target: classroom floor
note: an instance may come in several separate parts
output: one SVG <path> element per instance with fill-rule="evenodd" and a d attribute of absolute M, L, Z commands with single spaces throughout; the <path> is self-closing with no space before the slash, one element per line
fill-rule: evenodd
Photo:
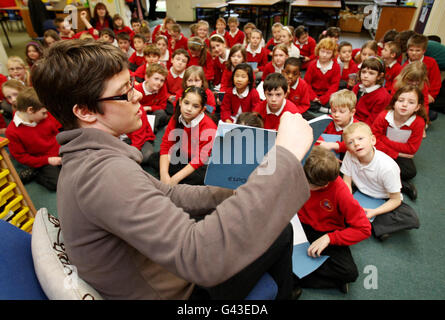
<path fill-rule="evenodd" d="M 418 230 L 407 231 L 392 235 L 387 241 L 381 242 L 372 237 L 350 248 L 359 271 L 359 277 L 355 283 L 350 284 L 348 294 L 341 293 L 337 290 L 304 289 L 300 299 L 305 300 L 445 300 L 445 274 L 443 270 L 445 263 L 445 254 L 443 248 L 445 241 L 445 233 L 442 229 L 445 225 L 445 205 L 442 198 L 442 194 L 445 189 L 445 167 L 442 162 L 445 157 L 445 148 L 440 147 L 442 140 L 445 135 L 445 115 L 440 113 L 438 119 L 431 124 L 429 129 L 420 149 L 415 158 L 418 174 L 413 180 L 418 190 L 418 198 L 414 203 L 406 197 L 405 201 L 417 211 L 421 225 Z M 53 215 L 57 216 L 56 193 L 50 192 L 33 181 L 25 186 L 36 208 L 46 207 Z M 5 38 L 1 33 L 0 38 L 8 55 L 16 55 L 23 56 L 25 44 L 30 40 L 25 32 L 10 31 L 9 35 L 13 45 L 12 49 L 8 48 Z M 358 34 L 343 34 L 340 40 L 346 40 L 352 42 L 354 47 L 360 47 L 362 43 L 369 39 L 369 34 L 365 32 Z M 160 141 L 159 136 L 154 147 L 158 150 Z"/>

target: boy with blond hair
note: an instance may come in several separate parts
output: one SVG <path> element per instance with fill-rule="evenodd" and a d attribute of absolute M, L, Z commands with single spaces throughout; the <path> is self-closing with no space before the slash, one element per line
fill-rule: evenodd
<path fill-rule="evenodd" d="M 372 198 L 387 200 L 383 204 L 374 209 L 368 208 L 364 208 L 367 219 L 373 219 L 372 226 L 374 234 L 379 240 L 383 241 L 393 232 L 415 228 L 419 228 L 419 221 L 416 212 L 408 205 L 402 202 L 401 187 L 400 170 L 396 162 L 389 156 L 375 148 L 376 138 L 368 125 L 362 122 L 358 122 L 352 124 L 345 129 L 343 133 L 343 138 L 346 144 L 348 150 L 343 160 L 341 168 L 344 180 L 352 193 L 352 184 L 354 184 L 360 192 Z"/>
<path fill-rule="evenodd" d="M 329 103 L 331 106 L 331 116 L 333 120 L 325 129 L 324 134 L 339 135 L 343 135 L 343 130 L 353 123 L 358 121 L 354 117 L 357 98 L 353 92 L 347 89 L 343 89 L 331 95 Z M 321 147 L 330 150 L 332 150 L 343 155 L 346 151 L 346 146 L 345 142 L 341 140 L 336 142 L 327 142 L 320 138 L 319 142 Z"/>
<path fill-rule="evenodd" d="M 322 288 L 337 288 L 344 293 L 348 293 L 348 283 L 356 281 L 358 274 L 358 270 L 355 264 L 349 247 L 371 236 L 371 226 L 362 208 L 349 191 L 348 187 L 339 175 L 339 163 L 333 153 L 319 146 L 315 146 L 304 163 L 304 170 L 309 184 L 311 197 L 297 213 L 308 240 L 311 244 L 308 249 L 308 255 L 315 258 L 322 254 L 330 256 L 323 265 L 312 273 L 299 281 L 301 287 Z"/>

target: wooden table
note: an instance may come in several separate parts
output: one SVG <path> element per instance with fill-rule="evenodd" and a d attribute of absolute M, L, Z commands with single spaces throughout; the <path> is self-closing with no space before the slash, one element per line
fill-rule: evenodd
<path fill-rule="evenodd" d="M 270 9 L 274 6 L 281 2 L 281 0 L 234 0 L 228 2 L 229 16 L 230 16 L 230 9 L 236 6 L 251 7 L 255 7 L 257 10 L 257 14 L 255 20 L 255 24 L 258 28 L 259 11 L 259 7 L 268 7 L 270 13 Z M 270 31 L 270 19 L 267 19 L 267 25 L 265 35 L 265 42 L 268 37 L 268 35 Z M 285 4 L 284 0 L 283 2 L 283 6 Z"/>
<path fill-rule="evenodd" d="M 336 1 L 324 1 L 302 0 L 294 0 L 292 3 L 291 1 L 289 5 L 288 16 L 288 24 L 290 24 L 291 18 L 291 12 L 293 7 L 313 8 L 330 9 L 335 9 L 340 10 L 342 6 L 341 2 L 340 0 Z"/>
<path fill-rule="evenodd" d="M 198 16 L 197 11 L 199 9 L 207 10 L 212 11 L 214 18 L 215 22 L 214 20 L 215 24 L 221 10 L 222 9 L 228 6 L 227 2 L 217 1 L 215 2 L 201 4 L 197 4 L 194 6 L 196 15 L 196 17 Z"/>

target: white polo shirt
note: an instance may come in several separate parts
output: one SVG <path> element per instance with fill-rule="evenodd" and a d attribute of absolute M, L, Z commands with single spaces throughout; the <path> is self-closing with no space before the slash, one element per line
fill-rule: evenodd
<path fill-rule="evenodd" d="M 361 164 L 359 160 L 348 151 L 344 157 L 340 171 L 344 174 L 351 177 L 353 182 L 361 192 L 374 198 L 385 199 L 389 199 L 389 193 L 393 193 L 400 192 L 401 188 L 400 169 L 395 161 L 390 157 L 384 153 L 374 148 L 374 156 L 371 162 L 366 165 Z"/>

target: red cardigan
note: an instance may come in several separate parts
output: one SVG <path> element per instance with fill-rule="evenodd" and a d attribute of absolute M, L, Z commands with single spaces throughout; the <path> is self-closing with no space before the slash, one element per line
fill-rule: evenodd
<path fill-rule="evenodd" d="M 359 68 L 358 70 L 358 65 L 351 59 L 349 63 L 349 64 L 348 68 L 343 68 L 343 70 L 341 70 L 341 80 L 343 80 L 347 82 L 349 81 L 349 75 L 352 74 L 358 74 Z M 358 76 L 357 77 L 358 79 Z"/>
<path fill-rule="evenodd" d="M 244 98 L 240 98 L 235 94 L 233 94 L 233 90 L 229 91 L 225 93 L 223 101 L 221 105 L 221 121 L 232 120 L 231 117 L 237 115 L 240 106 L 243 112 L 249 112 L 256 108 L 261 102 L 257 90 L 254 88 L 249 91 L 248 95 Z"/>
<path fill-rule="evenodd" d="M 296 106 L 290 101 L 286 99 L 286 103 L 280 115 L 277 116 L 273 114 L 267 114 L 267 100 L 261 101 L 253 111 L 258 113 L 262 116 L 264 123 L 264 129 L 278 130 L 279 125 L 281 116 L 284 112 L 288 111 L 294 114 L 299 112 Z"/>
<path fill-rule="evenodd" d="M 168 48 L 170 52 L 170 55 L 174 53 L 175 50 L 180 49 L 188 50 L 188 40 L 181 32 L 181 37 L 178 41 L 177 40 L 173 46 L 172 43 L 172 39 L 169 39 L 169 43 Z"/>
<path fill-rule="evenodd" d="M 199 123 L 198 128 L 195 129 L 184 127 L 182 131 L 181 141 L 182 143 L 180 147 L 181 151 L 188 155 L 189 163 L 194 169 L 201 167 L 209 158 L 213 144 L 213 141 L 215 134 L 208 134 L 212 129 L 216 133 L 217 126 L 211 118 L 204 114 L 203 118 Z M 165 131 L 160 147 L 160 155 L 165 155 L 176 151 L 176 148 L 171 149 L 177 142 L 176 136 L 173 134 L 169 139 L 170 132 L 177 128 L 177 123 L 173 116 L 169 122 Z M 194 145 L 198 142 L 198 149 L 192 149 L 192 140 Z"/>
<path fill-rule="evenodd" d="M 300 56 L 309 57 L 310 61 L 303 63 L 301 68 L 302 70 L 307 69 L 307 68 L 312 60 L 316 59 L 315 52 L 316 43 L 315 39 L 310 36 L 308 36 L 308 38 L 307 43 L 306 43 L 302 45 L 296 42 L 294 43 L 296 47 L 300 50 Z"/>
<path fill-rule="evenodd" d="M 311 101 L 318 97 L 322 105 L 326 105 L 329 101 L 331 94 L 337 91 L 339 86 L 340 80 L 340 67 L 337 62 L 333 60 L 333 65 L 331 69 L 324 74 L 321 71 L 317 66 L 317 60 L 313 60 L 309 65 L 305 75 L 304 79 L 311 88 L 310 95 Z"/>
<path fill-rule="evenodd" d="M 272 61 L 271 61 L 267 63 L 263 70 L 262 81 L 264 81 L 268 74 L 277 72 L 275 70 L 274 64 L 273 66 Z"/>
<path fill-rule="evenodd" d="M 423 62 L 425 65 L 427 69 L 429 84 L 429 94 L 434 98 L 436 98 L 439 93 L 441 86 L 442 83 L 440 70 L 437 63 L 435 59 L 428 56 L 424 56 L 423 58 Z M 409 63 L 409 59 L 404 63 L 403 67 L 407 65 Z"/>
<path fill-rule="evenodd" d="M 265 67 L 268 62 L 268 51 L 266 48 L 262 48 L 260 53 L 259 53 L 254 56 L 249 52 L 247 52 L 247 62 L 255 62 L 258 64 L 257 68 L 261 71 L 263 71 Z"/>
<path fill-rule="evenodd" d="M 228 69 L 225 67 L 223 72 L 222 74 L 220 91 L 223 92 L 229 92 L 231 91 L 233 87 L 232 80 L 232 71 Z"/>
<path fill-rule="evenodd" d="M 225 34 L 225 38 L 228 49 L 229 48 L 233 47 L 236 44 L 243 44 L 245 37 L 245 33 L 238 29 L 238 31 L 234 37 L 233 38 L 230 34 L 230 32 L 228 32 Z"/>
<path fill-rule="evenodd" d="M 142 124 L 141 128 L 131 133 L 127 134 L 127 136 L 131 139 L 132 143 L 131 145 L 135 147 L 140 150 L 147 140 L 148 141 L 154 141 L 156 137 L 153 132 L 151 127 L 148 121 L 146 112 L 143 108 L 143 106 L 140 107 L 140 108 L 142 112 L 141 121 L 142 119 Z"/>
<path fill-rule="evenodd" d="M 146 95 L 143 87 L 144 83 L 140 83 L 136 85 L 135 84 L 135 89 L 142 93 L 143 96 L 141 100 L 139 101 L 141 106 L 148 106 L 152 107 L 152 112 L 156 111 L 157 110 L 164 110 L 166 107 L 168 97 L 168 93 L 166 84 L 164 83 L 163 87 L 155 94 Z"/>
<path fill-rule="evenodd" d="M 222 63 L 220 61 L 219 57 L 216 57 L 211 60 L 213 60 L 214 74 L 214 79 L 213 81 L 214 85 L 217 85 L 221 83 L 223 73 L 225 69 L 225 63 L 227 60 Z"/>
<path fill-rule="evenodd" d="M 166 81 L 167 88 L 169 95 L 176 95 L 177 92 L 182 89 L 182 84 L 183 78 L 179 76 L 178 75 L 175 79 L 173 76 L 171 72 L 171 70 L 169 70 L 169 72 L 167 76 Z"/>
<path fill-rule="evenodd" d="M 347 246 L 355 244 L 371 236 L 371 225 L 358 201 L 354 199 L 349 189 L 341 177 L 337 177 L 337 179 L 329 183 L 328 186 L 320 190 L 310 191 L 310 198 L 297 213 L 301 223 L 309 225 L 317 231 L 323 232 L 327 232 L 330 240 L 330 245 L 340 245 Z"/>
<path fill-rule="evenodd" d="M 60 146 L 56 140 L 56 136 L 59 132 L 55 121 L 48 117 L 47 118 L 38 123 L 37 126 L 33 127 L 21 124 L 17 127 L 13 121 L 10 122 L 6 130 L 6 138 L 10 139 L 8 145 L 11 155 L 20 163 L 30 167 L 37 168 L 48 165 L 48 158 L 59 156 L 59 150 Z"/>
<path fill-rule="evenodd" d="M 376 137 L 377 141 L 376 146 L 377 149 L 385 153 L 394 159 L 398 157 L 400 153 L 404 153 L 414 155 L 420 147 L 423 137 L 423 132 L 425 127 L 425 123 L 424 119 L 417 115 L 415 119 L 409 126 L 405 125 L 400 128 L 402 130 L 411 130 L 411 133 L 406 143 L 403 143 L 390 140 L 387 136 L 387 131 L 390 123 L 384 118 L 388 115 L 388 110 L 384 110 L 379 115 L 374 122 L 372 126 L 372 131 Z"/>
<path fill-rule="evenodd" d="M 394 81 L 395 79 L 399 74 L 403 68 L 402 67 L 397 61 L 390 69 L 390 67 L 386 67 L 385 76 L 385 83 L 384 87 L 388 90 L 389 93 L 392 90 Z"/>
<path fill-rule="evenodd" d="M 370 127 L 372 124 L 382 110 L 383 110 L 387 107 L 391 99 L 390 95 L 385 88 L 381 87 L 376 90 L 372 92 L 363 95 L 357 103 L 356 108 L 355 118 L 358 120 L 367 123 Z M 353 87 L 353 91 L 356 95 L 359 91 L 359 84 Z"/>
<path fill-rule="evenodd" d="M 140 56 L 138 56 L 136 51 L 130 56 L 129 61 L 130 63 L 136 65 L 138 67 L 142 66 L 145 62 L 145 58 L 144 55 Z"/>
<path fill-rule="evenodd" d="M 145 79 L 145 76 L 147 67 L 147 63 L 144 63 L 141 65 L 133 72 L 130 71 L 131 76 L 133 76 L 137 78 Z M 145 62 L 145 57 L 144 60 Z"/>
<path fill-rule="evenodd" d="M 294 103 L 298 110 L 298 113 L 303 113 L 309 109 L 310 105 L 310 99 L 309 92 L 310 88 L 303 78 L 299 78 L 297 87 L 294 90 L 291 86 L 288 94 L 287 99 L 293 103 Z"/>

